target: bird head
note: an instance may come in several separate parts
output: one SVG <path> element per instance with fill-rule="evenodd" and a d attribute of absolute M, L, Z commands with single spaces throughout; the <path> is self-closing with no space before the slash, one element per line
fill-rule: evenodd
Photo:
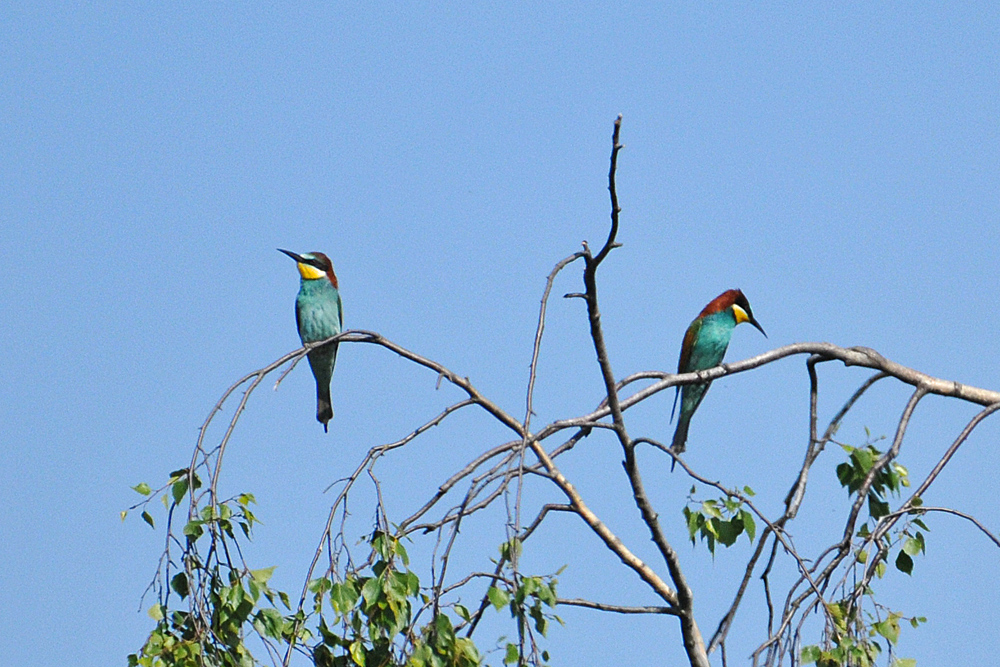
<path fill-rule="evenodd" d="M 731 306 L 737 325 L 746 321 L 756 328 L 767 338 L 767 335 L 763 328 L 756 320 L 753 315 L 749 302 L 743 293 L 738 290 L 729 290 L 736 293 L 733 296 L 733 302 Z"/>
<path fill-rule="evenodd" d="M 748 322 L 760 331 L 767 338 L 766 332 L 754 317 L 749 302 L 740 289 L 731 289 L 724 292 L 710 302 L 700 313 L 699 318 L 727 310 L 731 310 L 737 325 L 744 322 Z"/>
<path fill-rule="evenodd" d="M 298 270 L 303 280 L 317 280 L 325 277 L 331 282 L 334 287 L 338 287 L 338 282 L 334 270 L 332 262 L 324 253 L 318 252 L 307 253 L 300 255 L 284 249 L 277 249 L 281 252 L 287 255 L 296 261 Z"/>

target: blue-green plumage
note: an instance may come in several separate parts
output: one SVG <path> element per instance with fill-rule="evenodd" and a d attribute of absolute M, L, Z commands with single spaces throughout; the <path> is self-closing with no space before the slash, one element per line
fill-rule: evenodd
<path fill-rule="evenodd" d="M 735 328 L 740 322 L 749 322 L 763 333 L 763 329 L 755 320 L 746 297 L 738 290 L 728 290 L 708 304 L 688 328 L 683 341 L 677 372 L 684 373 L 709 369 L 721 364 Z M 681 410 L 671 447 L 672 451 L 678 454 L 684 452 L 691 418 L 703 399 L 711 383 L 699 383 L 678 387 L 674 402 L 674 410 L 679 395 L 681 399 Z"/>
<path fill-rule="evenodd" d="M 300 255 L 280 250 L 297 261 L 301 278 L 300 287 L 296 300 L 296 319 L 299 336 L 303 344 L 325 340 L 341 333 L 343 329 L 343 309 L 336 278 L 331 261 L 325 254 L 317 252 Z M 317 397 L 317 420 L 323 424 L 326 432 L 328 422 L 334 416 L 330 398 L 330 386 L 339 344 L 335 342 L 313 350 L 308 355 L 308 360 L 316 381 Z"/>

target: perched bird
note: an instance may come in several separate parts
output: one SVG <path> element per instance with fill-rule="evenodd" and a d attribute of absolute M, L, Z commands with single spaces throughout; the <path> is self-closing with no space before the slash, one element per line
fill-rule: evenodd
<path fill-rule="evenodd" d="M 709 303 L 687 329 L 682 345 L 678 366 L 678 374 L 708 369 L 719 365 L 723 359 L 735 327 L 742 322 L 748 322 L 766 336 L 764 330 L 754 317 L 747 299 L 739 289 L 730 289 L 721 294 Z M 684 452 L 686 443 L 690 419 L 698 407 L 709 387 L 710 382 L 678 386 L 671 415 L 672 420 L 676 409 L 678 396 L 682 396 L 680 415 L 671 448 L 677 454 Z"/>
<path fill-rule="evenodd" d="M 303 344 L 325 340 L 342 332 L 343 326 L 343 310 L 337 280 L 331 260 L 320 251 L 299 255 L 287 250 L 278 249 L 297 262 L 297 267 L 301 277 L 300 287 L 296 301 L 296 318 L 299 336 Z M 330 385 L 336 359 L 338 342 L 315 349 L 308 353 L 308 360 L 316 381 L 317 405 L 316 419 L 322 423 L 326 433 L 328 423 L 333 416 L 330 395 Z"/>

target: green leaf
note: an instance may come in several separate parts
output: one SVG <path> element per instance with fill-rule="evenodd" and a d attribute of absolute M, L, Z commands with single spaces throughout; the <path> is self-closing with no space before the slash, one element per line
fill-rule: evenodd
<path fill-rule="evenodd" d="M 182 532 L 186 536 L 190 538 L 197 539 L 203 534 L 203 530 L 202 526 L 204 522 L 197 520 L 192 520 L 185 525 Z"/>
<path fill-rule="evenodd" d="M 869 514 L 874 519 L 878 519 L 889 514 L 890 510 L 888 502 L 883 501 L 876 496 L 874 492 L 870 492 L 868 496 Z"/>
<path fill-rule="evenodd" d="M 703 517 L 699 513 L 693 512 L 687 507 L 685 506 L 682 511 L 692 544 L 694 544 L 699 528 L 699 519 L 703 521 Z"/>
<path fill-rule="evenodd" d="M 329 579 L 319 577 L 308 582 L 307 590 L 312 593 L 323 593 L 331 589 L 332 583 Z"/>
<path fill-rule="evenodd" d="M 910 556 L 915 556 L 922 552 L 923 548 L 922 540 L 912 537 L 904 541 L 903 551 Z"/>
<path fill-rule="evenodd" d="M 756 495 L 752 488 L 748 486 L 744 486 L 743 489 L 744 493 L 749 497 L 753 497 Z"/>
<path fill-rule="evenodd" d="M 751 512 L 747 510 L 741 510 L 740 514 L 743 524 L 743 526 L 752 545 L 755 538 L 756 528 L 755 521 Z"/>
<path fill-rule="evenodd" d="M 263 627 L 265 635 L 277 639 L 281 638 L 284 625 L 284 619 L 278 611 L 272 608 L 267 608 L 260 611 L 256 617 Z"/>
<path fill-rule="evenodd" d="M 366 657 L 364 648 L 360 641 L 354 641 L 350 646 L 349 650 L 354 663 L 360 667 L 365 667 L 365 659 Z"/>
<path fill-rule="evenodd" d="M 803 664 L 808 664 L 816 662 L 821 656 L 822 652 L 819 646 L 811 645 L 803 647 L 800 653 L 800 659 Z"/>
<path fill-rule="evenodd" d="M 847 463 L 841 463 L 836 468 L 836 473 L 838 480 L 842 486 L 847 487 L 849 491 L 853 491 L 851 488 L 851 483 L 854 477 L 854 469 Z"/>
<path fill-rule="evenodd" d="M 335 611 L 341 614 L 345 614 L 354 607 L 357 602 L 359 595 L 356 586 L 357 580 L 350 580 L 345 582 L 333 584 L 330 589 L 330 602 Z"/>
<path fill-rule="evenodd" d="M 367 604 L 371 605 L 374 600 L 379 596 L 381 589 L 381 585 L 379 579 L 375 577 L 372 577 L 367 580 L 362 588 L 361 594 Z"/>
<path fill-rule="evenodd" d="M 415 596 L 418 594 L 420 585 L 419 582 L 419 578 L 414 572 L 407 572 L 406 577 L 408 596 Z"/>
<path fill-rule="evenodd" d="M 164 607 L 160 604 L 155 604 L 148 610 L 147 614 L 154 620 L 158 622 L 163 620 L 164 616 Z"/>
<path fill-rule="evenodd" d="M 185 572 L 180 572 L 171 579 L 171 587 L 182 599 L 186 598 L 189 593 L 188 579 Z"/>
<path fill-rule="evenodd" d="M 916 659 L 908 658 L 897 658 L 891 663 L 891 667 L 916 667 L 917 662 Z"/>
<path fill-rule="evenodd" d="M 505 560 L 510 561 L 512 560 L 511 556 L 512 546 L 515 556 L 520 557 L 523 548 L 520 540 L 515 537 L 501 545 L 500 548 L 501 557 Z"/>
<path fill-rule="evenodd" d="M 509 593 L 505 590 L 500 589 L 492 585 L 487 591 L 487 595 L 494 608 L 498 610 L 509 604 L 510 599 Z"/>
<path fill-rule="evenodd" d="M 152 491 L 151 487 L 146 483 L 144 482 L 131 487 L 135 491 L 142 495 L 147 496 L 151 495 Z"/>
<path fill-rule="evenodd" d="M 395 547 L 395 552 L 405 566 L 409 566 L 409 558 L 406 550 L 403 545 L 401 540 L 396 540 Z"/>
<path fill-rule="evenodd" d="M 833 619 L 835 625 L 839 626 L 843 624 L 844 620 L 844 610 L 840 603 L 827 603 L 825 606 L 827 611 Z"/>
<path fill-rule="evenodd" d="M 172 496 L 175 504 L 179 504 L 187 492 L 188 486 L 188 482 L 187 478 L 182 478 L 173 484 L 171 488 Z"/>
<path fill-rule="evenodd" d="M 557 581 L 553 578 L 548 585 L 543 585 L 539 590 L 537 596 L 543 603 L 550 607 L 555 607 L 557 604 L 557 596 L 556 589 Z"/>
<path fill-rule="evenodd" d="M 439 613 L 434 622 L 435 628 L 440 635 L 447 638 L 454 639 L 454 630 L 450 618 L 445 613 Z"/>
<path fill-rule="evenodd" d="M 515 644 L 511 643 L 507 643 L 504 661 L 505 664 L 516 664 L 519 660 L 519 653 L 518 648 Z"/>
<path fill-rule="evenodd" d="M 733 545 L 744 527 L 737 517 L 729 521 L 718 521 L 717 526 L 718 539 L 720 543 L 727 547 Z"/>
<path fill-rule="evenodd" d="M 885 620 L 874 624 L 873 627 L 877 633 L 890 642 L 888 643 L 895 645 L 898 641 L 900 629 L 898 622 L 898 616 L 892 614 Z"/>
<path fill-rule="evenodd" d="M 123 510 L 120 512 L 120 516 L 122 523 L 126 519 L 128 512 L 128 510 Z"/>
<path fill-rule="evenodd" d="M 912 575 L 913 564 L 913 560 L 905 551 L 901 550 L 897 556 L 895 563 L 896 568 L 900 571 L 909 575 Z"/>
<path fill-rule="evenodd" d="M 155 529 L 155 524 L 152 516 L 147 511 L 143 511 L 141 516 L 144 521 L 151 527 Z"/>
<path fill-rule="evenodd" d="M 855 460 L 863 473 L 867 474 L 876 460 L 871 450 L 867 448 L 860 448 L 853 451 L 852 456 Z"/>
<path fill-rule="evenodd" d="M 702 502 L 702 513 L 709 516 L 719 519 L 722 519 L 722 512 L 718 509 L 716 500 L 707 500 Z"/>
<path fill-rule="evenodd" d="M 273 574 L 277 566 L 271 566 L 271 567 L 249 571 L 253 580 L 259 584 L 266 584 Z"/>

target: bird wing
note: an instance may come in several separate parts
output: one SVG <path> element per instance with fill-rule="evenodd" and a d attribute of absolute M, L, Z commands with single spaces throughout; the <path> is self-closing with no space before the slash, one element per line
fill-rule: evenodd
<path fill-rule="evenodd" d="M 694 343 L 701 328 L 702 322 L 701 318 L 696 318 L 689 326 L 684 337 L 680 354 L 678 365 L 678 373 L 688 372 L 690 370 L 689 366 Z M 677 402 L 682 388 L 679 384 L 676 389 L 670 420 L 672 422 L 676 409 Z"/>
<path fill-rule="evenodd" d="M 339 290 L 337 290 L 337 301 L 339 322 L 340 326 L 339 331 L 343 333 L 343 309 L 342 302 Z"/>
<path fill-rule="evenodd" d="M 683 341 L 678 364 L 678 373 L 690 372 L 690 361 L 695 342 L 702 325 L 702 320 L 699 318 L 692 322 L 687 330 Z"/>
<path fill-rule="evenodd" d="M 301 306 L 300 301 L 296 300 L 295 308 L 296 322 L 296 329 L 299 334 L 301 339 L 302 334 L 301 317 Z"/>

